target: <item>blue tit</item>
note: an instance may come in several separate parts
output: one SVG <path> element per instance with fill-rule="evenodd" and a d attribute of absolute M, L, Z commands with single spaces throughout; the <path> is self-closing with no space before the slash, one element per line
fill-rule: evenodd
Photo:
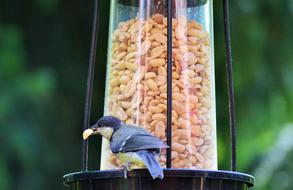
<path fill-rule="evenodd" d="M 148 132 L 142 128 L 137 126 L 127 125 L 117 118 L 112 116 L 105 116 L 98 120 L 96 124 L 83 132 L 83 139 L 85 140 L 90 136 L 96 134 L 102 135 L 105 138 L 110 141 L 110 148 L 113 154 L 119 159 L 122 164 L 124 168 L 124 177 L 127 178 L 127 171 L 131 170 L 135 167 L 146 167 L 153 179 L 160 178 L 158 179 L 163 179 L 164 176 L 163 171 L 158 161 L 158 155 L 162 149 L 169 147 L 160 139 L 152 135 Z"/>

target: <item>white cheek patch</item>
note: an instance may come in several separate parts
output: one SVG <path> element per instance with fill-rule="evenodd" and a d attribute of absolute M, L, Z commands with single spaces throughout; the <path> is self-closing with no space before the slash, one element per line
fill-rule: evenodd
<path fill-rule="evenodd" d="M 109 127 L 102 127 L 100 128 L 99 129 L 99 133 L 103 136 L 108 139 L 110 139 L 111 135 L 112 137 L 113 132 L 113 128 Z"/>

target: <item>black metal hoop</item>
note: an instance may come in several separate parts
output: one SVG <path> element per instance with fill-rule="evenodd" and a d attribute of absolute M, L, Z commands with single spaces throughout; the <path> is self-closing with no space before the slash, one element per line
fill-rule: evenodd
<path fill-rule="evenodd" d="M 93 88 L 94 74 L 96 55 L 97 43 L 98 29 L 98 25 L 99 19 L 98 21 L 99 0 L 95 0 L 95 6 L 94 10 L 92 34 L 91 43 L 90 57 L 89 62 L 88 75 L 87 82 L 86 99 L 84 115 L 84 119 L 83 130 L 85 130 L 89 128 L 90 122 L 91 108 L 92 98 Z M 88 140 L 84 140 L 86 141 L 83 141 L 82 150 L 82 170 L 87 172 L 88 168 Z"/>
<path fill-rule="evenodd" d="M 225 42 L 226 57 L 227 77 L 228 90 L 229 106 L 229 118 L 230 126 L 231 146 L 231 169 L 232 171 L 236 171 L 237 167 L 236 146 L 236 121 L 235 100 L 234 89 L 233 74 L 232 59 L 231 40 L 230 29 L 229 4 L 229 0 L 223 0 L 223 4 L 224 22 Z"/>

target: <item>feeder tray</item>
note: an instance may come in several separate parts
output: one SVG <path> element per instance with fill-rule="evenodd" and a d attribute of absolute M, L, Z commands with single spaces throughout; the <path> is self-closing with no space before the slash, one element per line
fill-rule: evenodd
<path fill-rule="evenodd" d="M 70 190 L 167 190 L 165 189 L 172 190 L 247 190 L 254 185 L 254 178 L 249 175 L 237 172 L 221 171 L 194 170 L 182 169 L 164 169 L 164 180 L 158 180 L 160 179 L 153 180 L 147 170 L 143 169 L 139 169 L 128 172 L 128 178 L 124 180 L 124 175 L 123 170 L 92 171 L 86 172 L 80 172 L 68 174 L 64 176 L 64 184 L 69 187 Z"/>

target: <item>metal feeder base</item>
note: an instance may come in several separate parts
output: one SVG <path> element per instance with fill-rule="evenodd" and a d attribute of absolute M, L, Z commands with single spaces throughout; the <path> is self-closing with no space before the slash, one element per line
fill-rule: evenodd
<path fill-rule="evenodd" d="M 235 172 L 223 171 L 196 170 L 182 169 L 164 169 L 164 179 L 162 180 L 157 179 L 153 180 L 146 169 L 139 169 L 128 172 L 128 178 L 124 180 L 124 175 L 123 170 L 109 170 L 99 171 L 79 172 L 68 174 L 63 177 L 65 185 L 71 190 L 247 190 L 254 185 L 254 177 L 247 174 Z"/>

